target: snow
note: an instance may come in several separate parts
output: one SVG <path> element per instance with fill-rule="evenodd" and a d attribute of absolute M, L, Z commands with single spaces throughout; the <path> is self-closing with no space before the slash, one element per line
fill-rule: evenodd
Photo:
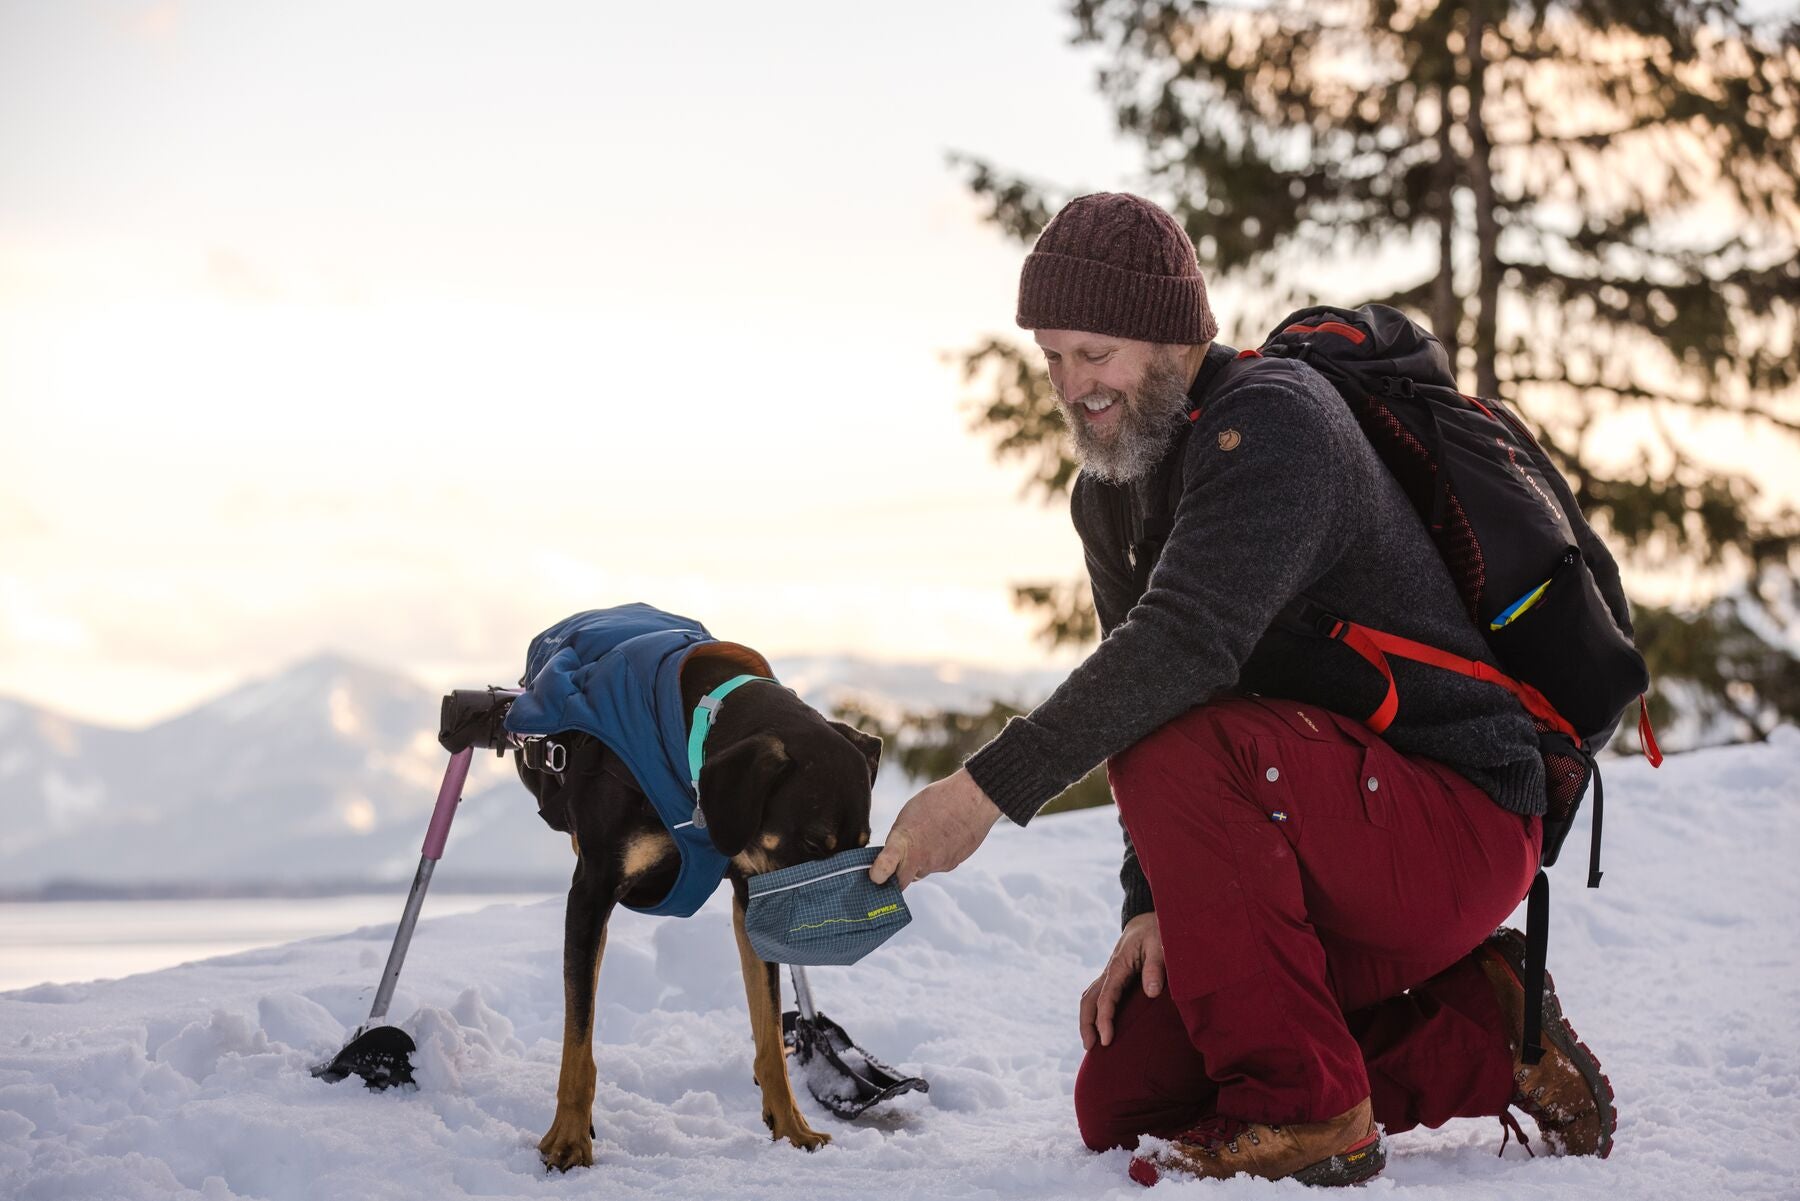
<path fill-rule="evenodd" d="M 802 1111 L 835 1141 L 812 1155 L 768 1141 L 751 1075 L 751 1044 L 724 893 L 689 921 L 616 914 L 600 979 L 596 1167 L 546 1176 L 534 1148 L 552 1115 L 561 1029 L 560 902 L 494 907 L 422 921 L 391 1012 L 418 1042 L 418 1090 L 371 1094 L 352 1081 L 328 1086 L 307 1073 L 363 1018 L 393 930 L 386 924 L 121 979 L 0 993 L 0 1197 L 24 1199 L 581 1198 L 1138 1198 L 1122 1151 L 1093 1156 L 1078 1143 L 1069 1097 L 1081 1054 L 1074 1007 L 1117 935 L 1117 834 L 1110 811 L 1045 817 L 1023 832 L 1003 825 L 968 865 L 908 890 L 915 922 L 855 968 L 813 970 L 820 1006 L 879 1057 L 931 1080 L 930 1095 L 908 1095 L 849 1125 L 832 1119 L 801 1090 Z M 1796 965 L 1799 732 L 1783 728 L 1769 745 L 1674 755 L 1659 773 L 1633 762 L 1609 767 L 1606 880 L 1599 893 L 1581 890 L 1582 830 L 1556 876 L 1550 963 L 1567 1009 L 1616 1082 L 1620 1115 L 1617 1147 L 1610 1161 L 1527 1159 L 1515 1144 L 1500 1159 L 1498 1123 L 1469 1121 L 1394 1138 L 1387 1170 L 1367 1193 L 1415 1198 L 1631 1198 L 1792 1197 L 1800 1192 L 1800 974 Z M 1165 1181 L 1158 1197 L 1299 1195 L 1299 1186 L 1239 1180 L 1220 1185 Z"/>

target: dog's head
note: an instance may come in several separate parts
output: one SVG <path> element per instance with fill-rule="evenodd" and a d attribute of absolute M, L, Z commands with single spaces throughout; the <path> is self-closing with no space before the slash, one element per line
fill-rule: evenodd
<path fill-rule="evenodd" d="M 709 747 L 699 780 L 701 804 L 713 843 L 747 876 L 820 859 L 869 842 L 871 794 L 880 761 L 882 740 L 841 722 L 827 720 L 812 710 L 797 705 L 747 730 L 734 740 Z"/>

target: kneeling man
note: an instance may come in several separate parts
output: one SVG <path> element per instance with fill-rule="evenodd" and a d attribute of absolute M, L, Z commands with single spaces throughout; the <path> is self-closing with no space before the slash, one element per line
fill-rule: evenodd
<path fill-rule="evenodd" d="M 1532 721 L 1507 691 L 1464 675 L 1395 660 L 1400 710 L 1382 737 L 1351 715 L 1373 713 L 1387 682 L 1352 650 L 1279 620 L 1301 593 L 1342 618 L 1492 664 L 1425 527 L 1331 385 L 1301 361 L 1243 356 L 1220 343 L 1191 241 L 1167 212 L 1136 196 L 1100 193 L 1071 201 L 1043 231 L 1021 274 L 1017 319 L 1042 349 L 1082 466 L 1071 497 L 1104 640 L 1046 701 L 905 806 L 872 873 L 906 882 L 962 863 L 1002 813 L 1019 824 L 1103 761 L 1126 833 L 1124 931 L 1106 969 L 1081 999 L 1084 1060 L 1074 1095 L 1082 1136 L 1096 1151 L 1161 1136 L 1173 1148 L 1133 1162 L 1133 1176 L 1149 1181 L 1162 1166 L 1220 1178 L 1240 1173 L 1333 1185 L 1367 1179 L 1384 1163 L 1375 1123 L 1392 1133 L 1461 1116 L 1498 1116 L 1518 1133 L 1509 1106 L 1528 1112 L 1558 1151 L 1606 1155 L 1614 1126 L 1610 1087 L 1545 992 L 1546 1056 L 1535 1066 L 1521 1063 L 1523 939 L 1496 928 L 1524 897 L 1539 863 L 1546 784 Z"/>

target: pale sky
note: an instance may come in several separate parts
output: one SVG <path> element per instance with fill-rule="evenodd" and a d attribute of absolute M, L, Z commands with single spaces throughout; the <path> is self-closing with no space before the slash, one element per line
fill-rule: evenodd
<path fill-rule="evenodd" d="M 958 149 L 1067 187 L 1140 189 L 1142 180 L 1094 85 L 1095 56 L 1069 46 L 1070 22 L 1056 1 L 636 5 L 216 0 L 0 0 L 0 693 L 89 719 L 135 726 L 172 714 L 245 678 L 330 649 L 449 688 L 515 679 L 531 634 L 576 610 L 645 599 L 776 656 L 811 652 L 1008 667 L 1049 663 L 1009 600 L 1011 582 L 1078 577 L 1081 557 L 1063 505 L 1021 500 L 1022 469 L 997 466 L 968 426 L 967 393 L 946 355 L 1012 327 L 1021 250 L 985 225 L 944 155 Z M 1790 443 L 1749 443 L 1700 435 L 1782 493 L 1800 491 Z M 1350 305 L 1381 289 L 1368 261 L 1333 264 L 1308 280 L 1319 296 Z M 1212 296 L 1228 336 L 1242 334 L 1228 288 Z"/>
<path fill-rule="evenodd" d="M 1062 183 L 1129 187 L 1133 164 L 1054 3 L 524 4 L 0 1 L 0 691 L 78 716 L 133 725 L 170 714 L 244 677 L 330 648 L 449 687 L 514 678 L 530 634 L 572 611 L 642 598 L 772 654 L 834 651 L 1011 666 L 1045 662 L 1006 585 L 1080 572 L 1065 509 L 1019 499 L 1020 471 L 998 467 L 968 428 L 962 386 L 942 355 L 1011 326 L 1020 250 L 984 226 L 943 156 L 960 148 Z"/>

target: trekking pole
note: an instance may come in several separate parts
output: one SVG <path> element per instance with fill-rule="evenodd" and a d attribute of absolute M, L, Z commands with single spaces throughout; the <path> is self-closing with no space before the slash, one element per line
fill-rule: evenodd
<path fill-rule="evenodd" d="M 457 805 L 460 801 L 472 760 L 472 748 L 465 748 L 452 756 L 447 766 L 426 835 L 419 863 L 365 1029 L 381 1020 L 386 1015 L 435 866 L 441 858 Z"/>
<path fill-rule="evenodd" d="M 789 965 L 791 977 L 795 993 L 797 1008 L 801 1019 L 808 1023 L 814 1023 L 816 1015 L 812 993 L 804 968 L 799 965 Z"/>
<path fill-rule="evenodd" d="M 806 971 L 800 964 L 789 965 L 798 1010 L 783 1013 L 784 1040 L 791 1044 L 797 1062 L 806 1069 L 807 1088 L 819 1102 L 841 1119 L 851 1119 L 890 1097 L 908 1091 L 929 1092 L 928 1082 L 919 1077 L 900 1075 L 857 1045 L 841 1027 L 817 1009 Z"/>
<path fill-rule="evenodd" d="M 460 801 L 472 761 L 473 747 L 464 747 L 450 756 L 425 838 L 422 854 L 368 1018 L 333 1060 L 313 1068 L 313 1075 L 334 1083 L 352 1074 L 361 1077 L 369 1088 L 378 1090 L 397 1084 L 412 1084 L 410 1053 L 417 1048 L 410 1036 L 400 1029 L 383 1024 L 436 863 L 441 858 L 457 805 Z"/>

